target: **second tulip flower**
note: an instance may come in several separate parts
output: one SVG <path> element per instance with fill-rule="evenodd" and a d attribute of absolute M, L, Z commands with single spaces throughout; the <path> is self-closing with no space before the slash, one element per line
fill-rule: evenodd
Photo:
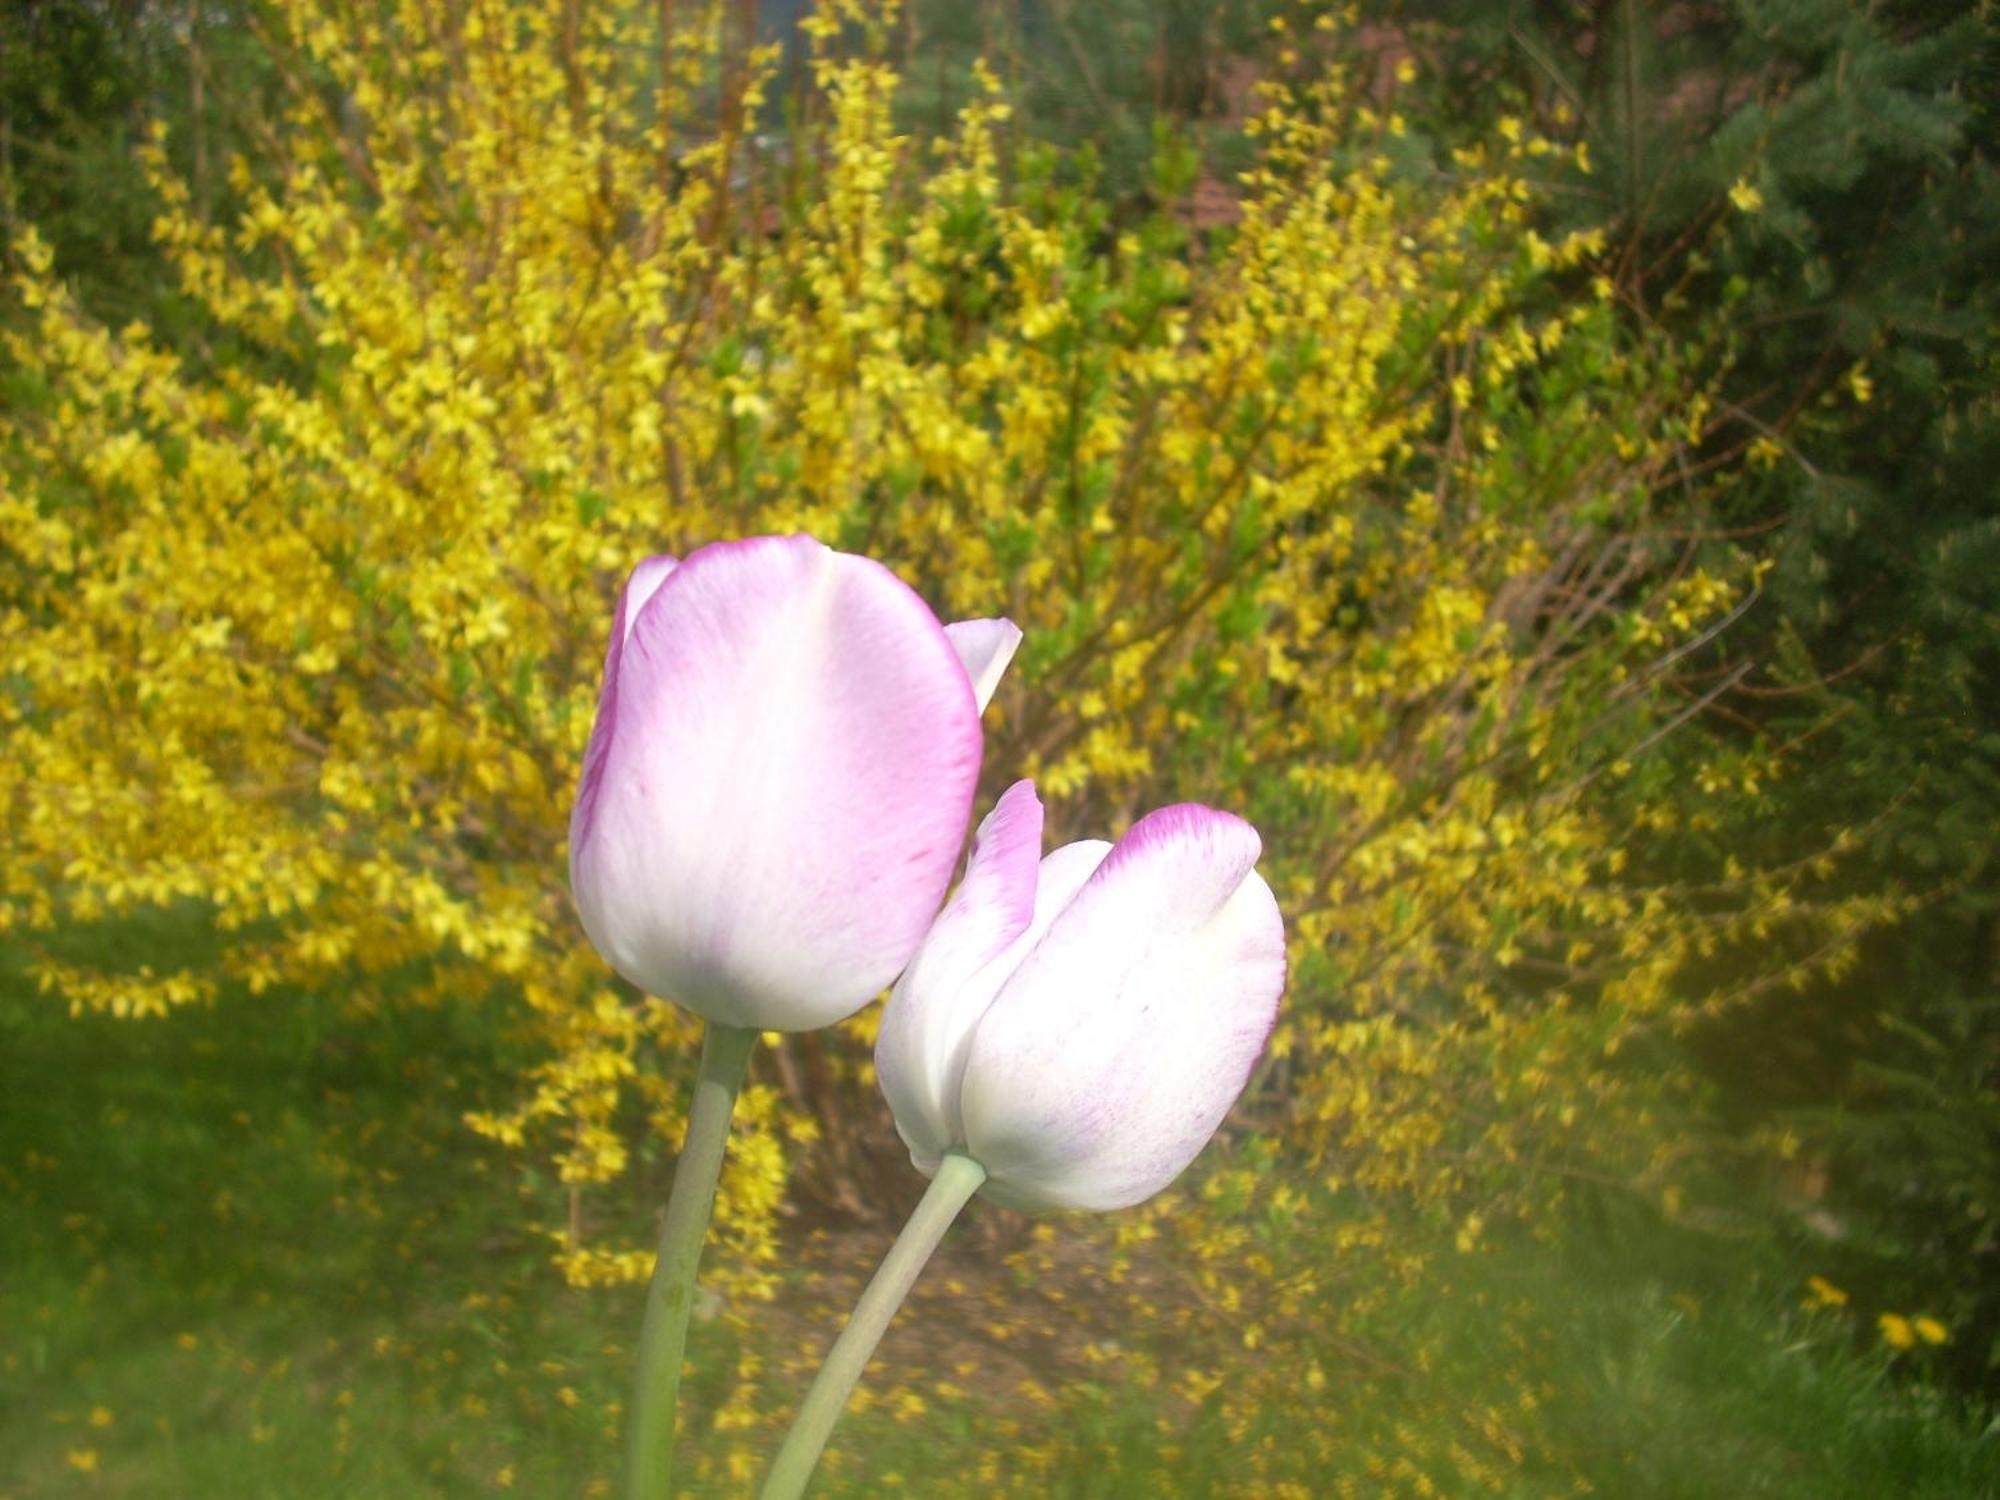
<path fill-rule="evenodd" d="M 1012 786 L 979 829 L 967 874 L 893 992 L 881 1022 L 876 1058 L 881 1085 L 918 1169 L 931 1176 L 947 1150 L 961 1149 L 986 1169 L 985 1194 L 1015 1207 L 1111 1209 L 1133 1205 L 1166 1187 L 1200 1151 L 1241 1092 L 1274 1027 L 1286 966 L 1282 922 L 1271 890 L 1253 869 L 1262 849 L 1255 829 L 1238 817 L 1193 803 L 1162 808 L 1139 820 L 1117 844 L 1083 840 L 1040 857 L 1043 810 L 1030 782 Z"/>

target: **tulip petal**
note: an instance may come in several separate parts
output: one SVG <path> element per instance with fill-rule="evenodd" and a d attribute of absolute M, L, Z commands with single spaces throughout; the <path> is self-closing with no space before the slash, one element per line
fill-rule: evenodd
<path fill-rule="evenodd" d="M 677 567 L 679 560 L 669 555 L 655 555 L 637 564 L 621 590 L 607 647 L 599 705 L 586 746 L 578 796 L 572 810 L 570 837 L 573 887 L 575 879 L 575 853 L 592 816 L 617 710 L 619 668 L 625 644 L 640 610 Z"/>
<path fill-rule="evenodd" d="M 943 627 L 973 684 L 978 707 L 983 714 L 1023 638 L 1021 631 L 1011 620 L 1000 618 L 956 622 Z"/>
<path fill-rule="evenodd" d="M 655 555 L 642 560 L 634 569 L 620 598 L 613 637 L 621 647 L 627 639 L 641 609 L 678 566 L 678 559 L 668 555 Z"/>
<path fill-rule="evenodd" d="M 957 1090 L 969 1034 L 1008 971 L 994 963 L 1034 921 L 1043 814 L 1032 780 L 1010 786 L 976 832 L 966 875 L 897 983 L 882 1014 L 875 1055 L 879 1081 L 899 1129 L 921 1168 L 933 1172 L 941 1153 L 957 1142 Z"/>
<path fill-rule="evenodd" d="M 960 1101 L 967 1148 L 990 1172 L 989 1196 L 1017 1206 L 1112 1209 L 1142 1201 L 1170 1183 L 1209 1139 L 1239 1095 L 1274 1026 L 1286 969 L 1282 923 L 1270 889 L 1253 869 L 1261 847 L 1254 828 L 1229 814 L 1186 803 L 1159 810 L 1132 827 L 1022 960 L 981 1019 L 967 1053 Z"/>
<path fill-rule="evenodd" d="M 978 716 L 964 669 L 929 607 L 886 568 L 798 536 L 710 545 L 650 581 L 653 589 L 629 620 L 615 679 L 599 708 L 602 747 L 587 811 L 581 798 L 572 838 L 572 882 L 585 929 L 601 953 L 630 981 L 721 1023 L 787 1030 L 821 1027 L 854 1012 L 897 975 L 915 951 L 952 878 L 981 761 Z"/>
<path fill-rule="evenodd" d="M 961 1103 L 962 1086 L 972 1035 L 998 992 L 1114 846 L 1103 840 L 1084 840 L 1062 846 L 1041 859 L 1033 874 L 1033 918 L 1003 949 L 956 980 L 945 964 L 909 982 L 923 960 L 922 951 L 895 990 L 884 1013 L 876 1051 L 877 1075 L 916 1168 L 933 1176 L 945 1150 L 966 1142 Z M 952 913 L 948 906 L 926 941 L 926 950 Z"/>

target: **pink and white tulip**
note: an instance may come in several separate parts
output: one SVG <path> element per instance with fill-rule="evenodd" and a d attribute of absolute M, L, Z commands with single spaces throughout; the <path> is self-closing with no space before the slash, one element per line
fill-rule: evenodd
<path fill-rule="evenodd" d="M 987 1170 L 986 1194 L 1014 1207 L 1113 1209 L 1141 1202 L 1167 1186 L 1207 1143 L 1242 1090 L 1275 1025 L 1286 967 L 1282 921 L 1272 891 L 1254 869 L 1262 843 L 1241 818 L 1192 803 L 1162 808 L 1139 820 L 1115 846 L 1099 841 L 1074 842 L 1040 858 L 1043 811 L 1031 782 L 1011 787 L 978 830 L 967 874 L 893 992 L 883 1015 L 875 1057 L 881 1085 L 916 1167 L 932 1176 L 946 1151 L 962 1150 Z"/>
<path fill-rule="evenodd" d="M 570 831 L 571 883 L 588 937 L 616 971 L 649 993 L 673 999 L 718 1024 L 800 1031 L 828 1025 L 856 1011 L 900 973 L 919 945 L 946 891 L 965 835 L 981 759 L 980 714 L 1021 636 L 1006 620 L 942 626 L 922 599 L 882 565 L 800 537 L 757 537 L 639 563 L 620 597 Z"/>

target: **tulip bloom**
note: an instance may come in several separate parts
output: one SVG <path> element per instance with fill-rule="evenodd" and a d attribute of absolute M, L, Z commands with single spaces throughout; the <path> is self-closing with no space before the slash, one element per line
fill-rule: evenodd
<path fill-rule="evenodd" d="M 676 1000 L 713 1022 L 738 1028 L 801 1030 L 826 1026 L 857 1010 L 900 972 L 918 946 L 946 891 L 965 834 L 981 758 L 980 714 L 1021 635 L 1004 619 L 942 626 L 922 599 L 878 562 L 833 551 L 807 537 L 757 537 L 639 563 L 620 598 L 570 832 L 571 883 L 588 937 L 618 972 L 647 992 Z"/>
<path fill-rule="evenodd" d="M 1274 1026 L 1286 972 L 1282 922 L 1271 892 L 1253 868 L 1262 848 L 1255 830 L 1235 816 L 1190 803 L 1161 809 L 1139 820 L 1116 845 L 1085 840 L 1039 858 L 1043 814 L 1030 781 L 1012 786 L 979 829 L 967 874 L 890 997 L 877 1039 L 877 1070 L 900 1132 L 932 1184 L 864 1292 L 812 1384 L 772 1465 L 763 1500 L 798 1500 L 878 1342 L 955 1216 L 976 1191 L 1015 1207 L 1115 1209 L 1138 1203 L 1170 1184 L 1207 1142 L 1242 1089 Z"/>
<path fill-rule="evenodd" d="M 1039 857 L 1043 814 L 1031 782 L 1012 786 L 979 829 L 966 876 L 891 995 L 875 1053 L 880 1083 L 917 1168 L 934 1176 L 946 1151 L 962 1151 L 985 1169 L 987 1195 L 1014 1207 L 1111 1209 L 1133 1205 L 1163 1189 L 1193 1160 L 1242 1090 L 1273 1029 L 1285 977 L 1284 931 L 1274 896 L 1253 868 L 1262 848 L 1255 830 L 1240 818 L 1192 803 L 1162 808 L 1139 820 L 1116 845 L 1084 840 Z"/>

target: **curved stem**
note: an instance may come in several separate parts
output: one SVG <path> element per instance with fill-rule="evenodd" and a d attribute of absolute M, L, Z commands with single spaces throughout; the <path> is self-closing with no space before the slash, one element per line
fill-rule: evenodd
<path fill-rule="evenodd" d="M 649 1286 L 639 1346 L 639 1362 L 629 1420 L 629 1445 L 625 1492 L 629 1500 L 669 1500 L 677 1397 L 697 1269 L 713 1205 L 735 1100 L 758 1036 L 754 1029 L 707 1024 L 697 1079 L 664 1219 L 655 1269 Z"/>
<path fill-rule="evenodd" d="M 971 1157 L 956 1151 L 945 1154 L 931 1185 L 860 1298 L 848 1322 L 821 1367 L 774 1462 L 762 1493 L 762 1500 L 796 1500 L 803 1495 L 823 1449 L 879 1341 L 951 1223 L 987 1177 L 985 1169 Z"/>

